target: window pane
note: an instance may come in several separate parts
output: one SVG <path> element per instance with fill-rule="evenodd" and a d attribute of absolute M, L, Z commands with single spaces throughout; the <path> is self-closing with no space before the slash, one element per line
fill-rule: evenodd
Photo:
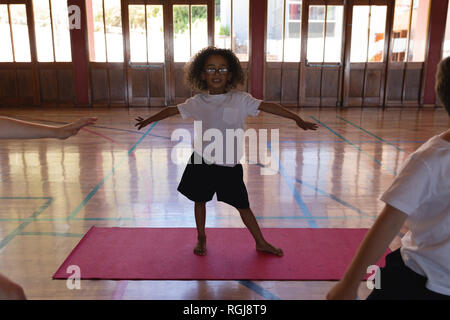
<path fill-rule="evenodd" d="M 10 5 L 10 13 L 12 32 L 13 41 L 14 45 L 15 61 L 18 62 L 31 62 L 31 58 L 30 51 L 28 29 L 27 20 L 26 9 L 25 5 L 19 4 L 21 5 Z"/>
<path fill-rule="evenodd" d="M 149 62 L 164 62 L 164 39 L 163 16 L 163 5 L 147 5 L 147 14 L 148 54 L 148 58 Z"/>
<path fill-rule="evenodd" d="M 215 3 L 215 46 L 220 48 L 231 49 L 231 0 L 216 0 Z"/>
<path fill-rule="evenodd" d="M 325 48 L 325 56 L 324 60 L 327 62 L 341 62 L 342 42 L 343 22 L 343 18 L 344 10 L 343 6 L 327 6 L 327 25 Z"/>
<path fill-rule="evenodd" d="M 386 20 L 387 6 L 371 6 L 370 21 L 369 47 L 368 58 L 368 62 L 383 62 L 384 49 L 385 39 L 385 28 Z"/>
<path fill-rule="evenodd" d="M 443 49 L 443 58 L 450 56 L 450 6 L 448 6 L 447 18 L 446 23 L 446 27 L 444 40 Z"/>
<path fill-rule="evenodd" d="M 248 61 L 248 52 L 249 30 L 249 0 L 233 0 L 233 10 L 232 14 L 233 22 L 233 45 L 232 45 L 234 53 L 236 54 L 240 61 Z"/>
<path fill-rule="evenodd" d="M 124 62 L 123 51 L 123 39 L 122 30 L 121 11 L 121 7 L 120 0 L 108 0 L 104 1 L 105 11 L 106 35 L 107 57 L 108 62 Z"/>
<path fill-rule="evenodd" d="M 173 5 L 173 12 L 174 40 L 174 62 L 185 62 L 189 60 L 190 56 L 190 33 L 189 26 L 190 28 L 189 19 L 189 5 Z"/>
<path fill-rule="evenodd" d="M 54 39 L 55 49 L 55 58 L 57 62 L 71 62 L 71 48 L 69 27 L 68 12 L 67 0 L 63 1 L 61 0 L 51 0 L 51 5 L 53 24 Z"/>
<path fill-rule="evenodd" d="M 54 62 L 53 51 L 52 30 L 51 26 L 49 0 L 33 0 L 33 7 L 35 27 L 36 41 L 37 53 L 37 57 L 39 62 Z"/>
<path fill-rule="evenodd" d="M 397 0 L 395 6 L 394 18 L 394 22 L 392 36 L 393 40 L 391 57 L 391 61 L 397 61 L 401 62 L 405 61 L 408 37 L 411 5 L 411 0 Z"/>
<path fill-rule="evenodd" d="M 131 62 L 147 62 L 147 44 L 146 40 L 145 17 L 145 5 L 129 5 L 129 17 L 130 39 L 130 58 Z"/>
<path fill-rule="evenodd" d="M 295 0 L 286 1 L 286 18 L 284 46 L 284 61 L 293 62 L 300 62 L 301 33 L 301 13 L 302 5 L 301 1 Z"/>
<path fill-rule="evenodd" d="M 427 30 L 428 23 L 430 0 L 414 0 L 413 5 L 412 12 L 412 16 L 410 40 L 408 54 L 408 61 L 417 62 L 423 62 L 425 59 L 426 42 L 428 29 Z"/>
<path fill-rule="evenodd" d="M 208 39 L 207 16 L 207 5 L 191 5 L 191 23 L 192 27 L 191 38 L 192 49 L 191 56 L 198 52 L 203 48 L 208 46 Z"/>
<path fill-rule="evenodd" d="M 2 48 L 0 51 L 0 62 L 13 62 L 12 46 L 10 28 L 8 14 L 8 9 L 7 5 L 0 5 L 0 43 L 2 44 Z"/>
<path fill-rule="evenodd" d="M 89 45 L 90 61 L 97 62 L 106 62 L 106 58 L 105 37 L 104 32 L 103 11 L 103 7 L 102 0 L 87 0 L 86 3 L 87 10 L 88 32 Z"/>
<path fill-rule="evenodd" d="M 309 9 L 308 34 L 307 51 L 307 58 L 308 62 L 323 62 L 324 38 L 324 32 L 325 10 L 325 6 L 310 6 Z"/>
<path fill-rule="evenodd" d="M 369 25 L 369 14 L 370 6 L 353 6 L 352 28 L 351 49 L 350 58 L 350 62 L 358 63 L 359 62 L 366 62 L 367 60 L 368 31 Z"/>
<path fill-rule="evenodd" d="M 268 0 L 267 21 L 267 28 L 266 61 L 282 61 L 283 39 L 283 14 L 284 0 Z"/>

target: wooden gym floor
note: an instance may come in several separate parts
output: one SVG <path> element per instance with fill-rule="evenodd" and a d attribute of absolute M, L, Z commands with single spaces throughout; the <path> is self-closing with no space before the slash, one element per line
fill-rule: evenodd
<path fill-rule="evenodd" d="M 323 299 L 334 282 L 288 281 L 106 281 L 82 280 L 80 290 L 68 290 L 64 280 L 51 280 L 52 275 L 91 226 L 106 227 L 195 227 L 193 204 L 176 191 L 184 166 L 171 162 L 171 150 L 177 143 L 169 140 L 174 129 L 181 128 L 192 130 L 192 121 L 174 117 L 137 131 L 134 126 L 136 116 L 147 116 L 160 110 L 143 108 L 129 109 L 116 108 L 72 109 L 10 109 L 1 109 L 1 115 L 48 124 L 67 123 L 84 116 L 98 116 L 98 124 L 65 141 L 47 139 L 39 140 L 2 140 L 0 151 L 0 272 L 22 285 L 29 299 L 303 299 Z M 296 127 L 293 121 L 262 113 L 257 117 L 248 119 L 246 128 L 265 129 L 280 129 L 280 145 L 279 170 L 277 174 L 265 176 L 259 175 L 260 165 L 244 164 L 244 179 L 247 185 L 251 206 L 261 227 L 298 228 L 370 228 L 383 205 L 378 198 L 389 185 L 406 157 L 428 139 L 450 127 L 448 117 L 443 109 L 327 109 L 292 109 L 305 119 L 320 123 L 320 130 L 306 132 Z M 207 227 L 244 227 L 236 210 L 213 199 L 207 206 Z M 370 292 L 362 281 L 358 297 L 363 300 Z M 399 248 L 399 236 L 391 245 L 391 249 Z M 398 236 L 408 230 L 406 225 Z"/>

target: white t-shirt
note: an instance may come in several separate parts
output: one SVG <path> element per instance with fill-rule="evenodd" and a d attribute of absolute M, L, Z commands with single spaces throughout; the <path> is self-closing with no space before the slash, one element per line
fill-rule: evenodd
<path fill-rule="evenodd" d="M 191 118 L 195 121 L 201 121 L 201 130 L 195 130 L 194 145 L 194 149 L 197 153 L 201 154 L 206 161 L 220 165 L 232 167 L 239 163 L 243 154 L 243 139 L 241 135 L 236 135 L 236 139 L 230 135 L 231 138 L 227 139 L 227 129 L 231 129 L 228 134 L 235 133 L 235 129 L 241 129 L 243 133 L 246 116 L 256 116 L 260 113 L 258 109 L 262 101 L 254 98 L 248 93 L 240 91 L 233 91 L 222 94 L 213 95 L 201 93 L 187 99 L 184 103 L 177 105 L 179 111 L 183 119 L 187 118 Z M 194 130 L 199 124 L 198 122 L 194 122 Z M 226 147 L 230 142 L 232 147 Z M 220 134 L 223 139 L 218 139 Z M 202 142 L 200 147 L 198 141 Z"/>
<path fill-rule="evenodd" d="M 401 171 L 386 192 L 379 199 L 408 214 L 408 225 L 410 230 L 402 239 L 401 255 L 406 266 L 427 278 L 426 286 L 429 290 L 446 295 L 450 295 L 450 142 L 444 140 L 438 136 L 434 136 L 408 157 L 402 166 Z"/>

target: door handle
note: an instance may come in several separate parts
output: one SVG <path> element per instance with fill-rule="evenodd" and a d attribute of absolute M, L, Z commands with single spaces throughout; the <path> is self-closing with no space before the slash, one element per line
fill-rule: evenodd
<path fill-rule="evenodd" d="M 307 62 L 306 65 L 308 67 L 315 67 L 328 68 L 332 68 L 341 67 L 342 65 L 341 63 L 333 64 L 311 64 Z"/>
<path fill-rule="evenodd" d="M 165 67 L 165 64 L 158 65 L 154 64 L 134 64 L 129 61 L 128 64 L 130 68 L 143 69 L 161 69 Z"/>

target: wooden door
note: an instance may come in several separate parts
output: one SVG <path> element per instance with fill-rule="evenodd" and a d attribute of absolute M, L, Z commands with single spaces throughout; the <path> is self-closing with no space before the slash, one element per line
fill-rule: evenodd
<path fill-rule="evenodd" d="M 127 73 L 128 105 L 133 106 L 162 106 L 167 105 L 168 98 L 167 89 L 167 66 L 165 62 L 167 57 L 167 14 L 168 6 L 165 1 L 151 0 L 129 0 L 123 9 L 125 46 L 125 66 Z"/>
<path fill-rule="evenodd" d="M 347 28 L 345 76 L 344 77 L 344 106 L 383 106 L 384 102 L 386 83 L 386 70 L 388 61 L 389 45 L 389 38 L 393 12 L 393 2 L 385 0 L 377 0 L 363 1 L 351 1 L 349 9 Z"/>
<path fill-rule="evenodd" d="M 345 14 L 344 1 L 322 0 L 306 0 L 303 12 L 303 24 L 301 69 L 300 94 L 300 105 L 307 106 L 337 106 L 341 105 L 342 78 L 343 66 L 344 28 Z"/>
<path fill-rule="evenodd" d="M 34 43 L 34 34 L 32 10 L 30 1 L 0 1 L 0 38 L 2 41 L 0 59 L 0 106 L 11 106 L 40 104 L 36 62 L 36 55 Z"/>
<path fill-rule="evenodd" d="M 128 84 L 128 102 L 130 106 L 165 106 L 181 102 L 192 95 L 191 88 L 184 82 L 184 66 L 197 51 L 213 43 L 213 6 L 211 0 L 172 1 L 154 0 L 128 0 L 123 16 L 127 18 L 124 25 L 126 63 Z"/>
<path fill-rule="evenodd" d="M 211 0 L 175 0 L 170 3 L 168 17 L 169 21 L 169 42 L 170 46 L 168 52 L 167 61 L 169 72 L 168 78 L 169 92 L 169 103 L 174 104 L 182 102 L 192 95 L 193 93 L 190 87 L 185 81 L 185 66 L 192 56 L 193 56 L 204 47 L 213 45 L 214 25 L 214 2 Z"/>

